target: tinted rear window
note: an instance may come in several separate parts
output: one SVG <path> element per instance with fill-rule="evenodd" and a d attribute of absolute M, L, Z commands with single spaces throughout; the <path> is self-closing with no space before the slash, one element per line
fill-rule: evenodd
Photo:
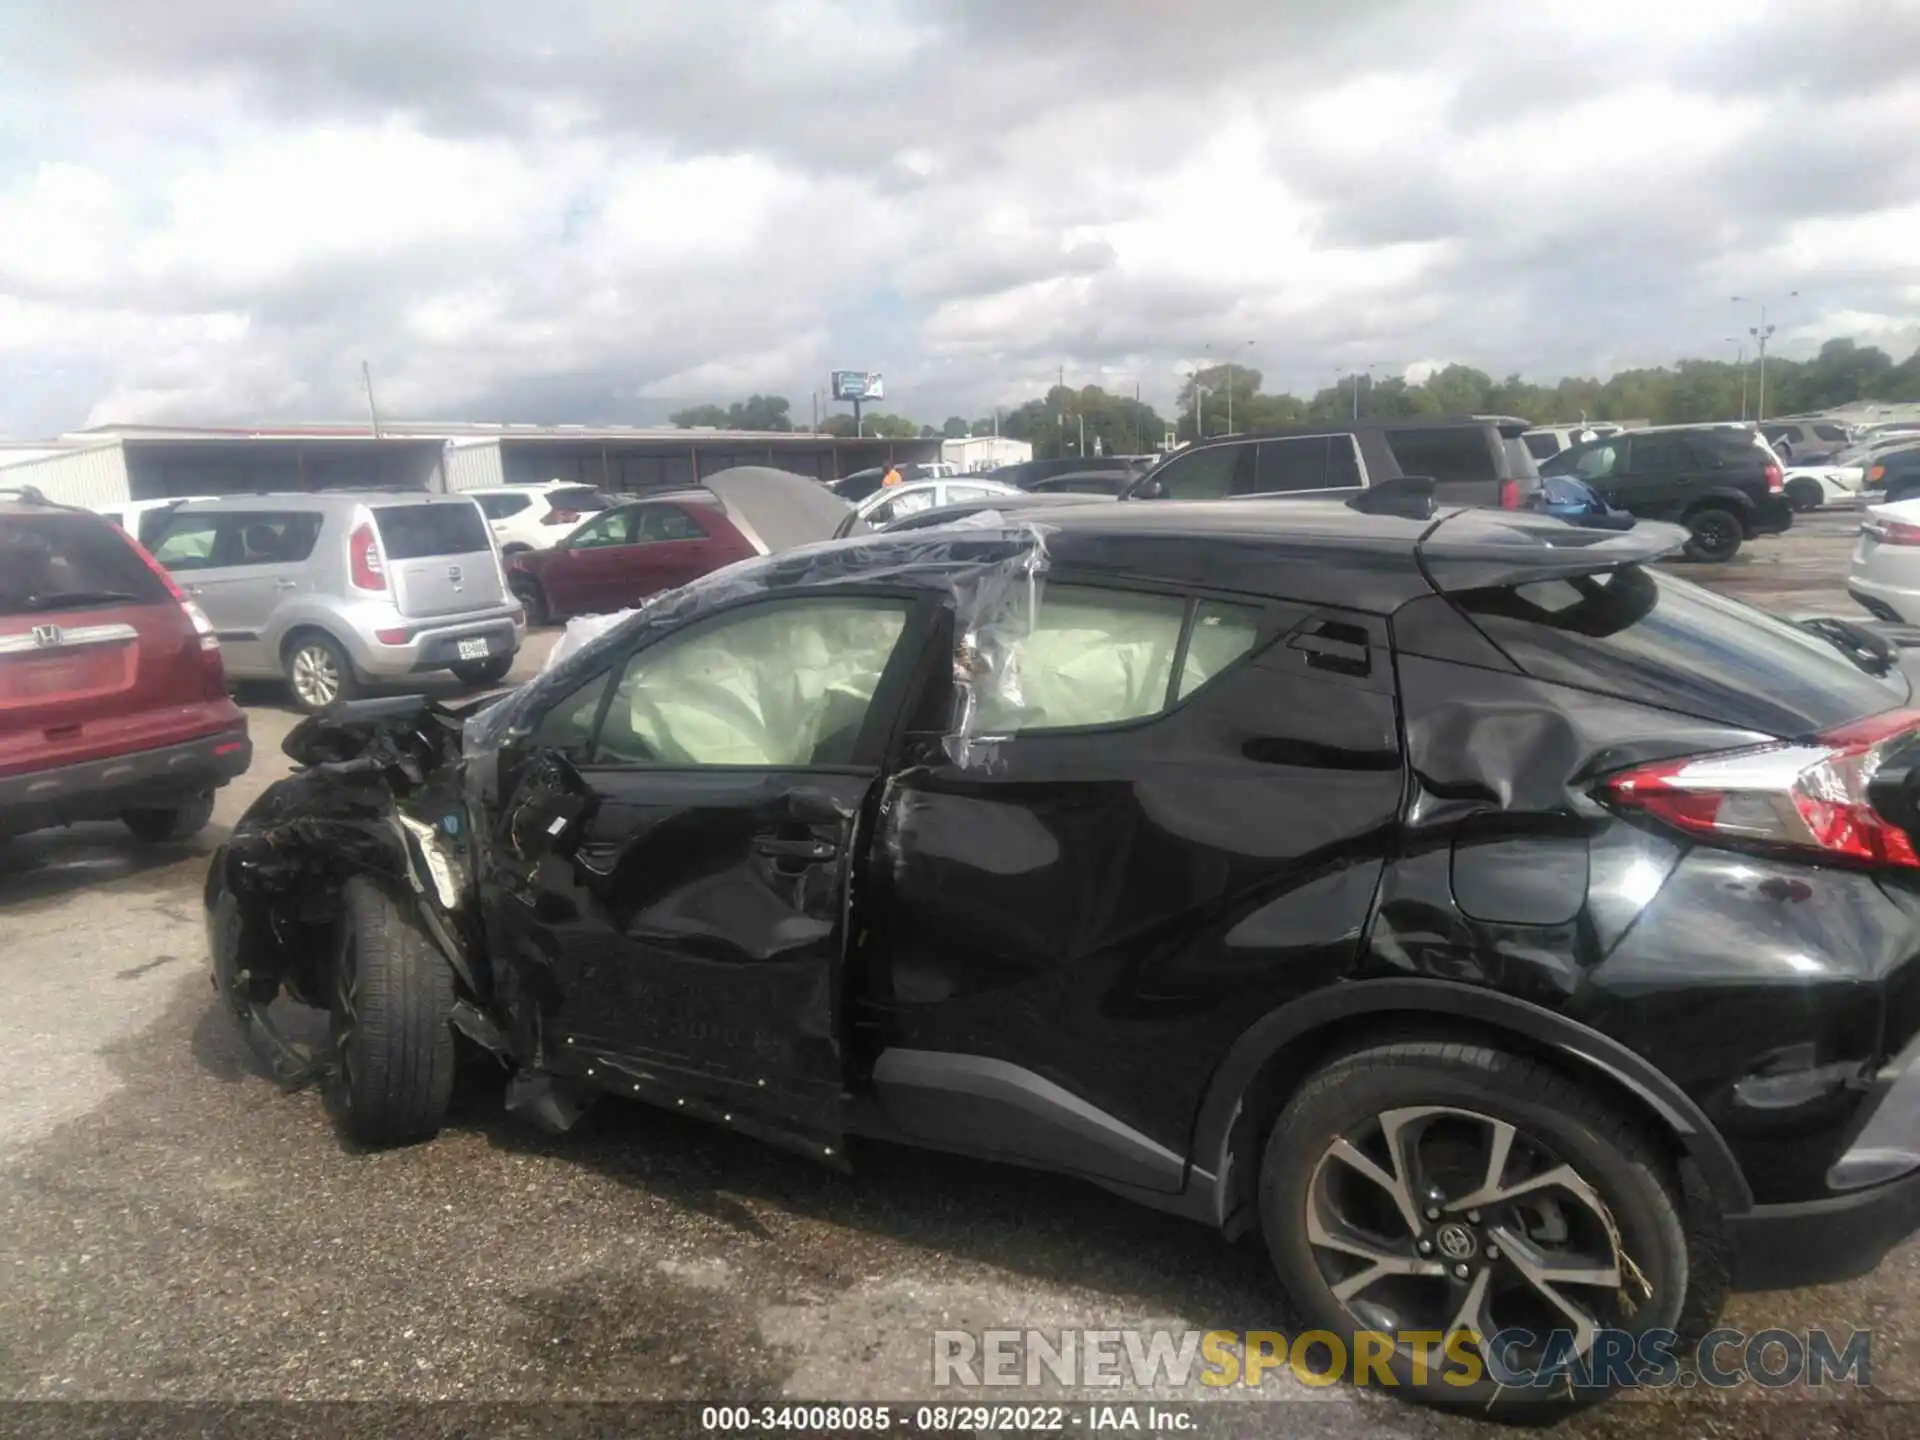
<path fill-rule="evenodd" d="M 1463 593 L 1453 598 L 1522 670 L 1536 678 L 1607 693 L 1784 737 L 1809 734 L 1902 704 L 1908 688 L 1898 672 L 1880 680 L 1860 670 L 1827 642 L 1750 607 L 1655 570 L 1630 564 L 1602 573 Z"/>
<path fill-rule="evenodd" d="M 384 554 L 393 560 L 474 553 L 490 549 L 490 534 L 477 506 L 470 502 L 462 503 L 385 506 L 375 510 Z"/>
<path fill-rule="evenodd" d="M 1817 424 L 1812 427 L 1815 436 L 1822 440 L 1832 442 L 1843 442 L 1847 440 L 1847 432 L 1839 426 L 1824 424 Z"/>
<path fill-rule="evenodd" d="M 115 526 L 97 517 L 73 515 L 0 516 L 0 614 L 44 613 L 116 604 L 157 603 L 169 598 L 163 584 Z"/>
<path fill-rule="evenodd" d="M 1549 458 L 1559 452 L 1559 443 L 1557 437 L 1550 433 L 1536 434 L 1529 433 L 1522 436 L 1521 440 L 1532 455 L 1538 459 Z"/>
<path fill-rule="evenodd" d="M 1387 431 L 1385 437 L 1403 475 L 1431 476 L 1437 482 L 1489 481 L 1495 479 L 1493 452 L 1485 430 L 1471 427 Z"/>

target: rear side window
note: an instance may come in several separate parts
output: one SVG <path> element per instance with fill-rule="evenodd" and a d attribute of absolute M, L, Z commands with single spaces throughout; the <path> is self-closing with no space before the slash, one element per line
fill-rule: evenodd
<path fill-rule="evenodd" d="M 548 492 L 547 501 L 553 509 L 580 512 L 592 512 L 606 509 L 616 503 L 613 497 L 590 487 L 581 486 L 561 488 Z"/>
<path fill-rule="evenodd" d="M 1848 439 L 1847 432 L 1839 426 L 1828 424 L 1817 424 L 1812 427 L 1814 435 L 1821 440 L 1831 442 L 1844 442 Z"/>
<path fill-rule="evenodd" d="M 164 586 L 115 526 L 90 515 L 25 515 L 0 517 L 0 614 L 13 615 L 52 612 L 101 605 L 161 602 L 169 597 Z"/>
<path fill-rule="evenodd" d="M 1531 454 L 1537 459 L 1547 459 L 1558 453 L 1560 447 L 1556 436 L 1549 432 L 1523 434 L 1520 439 Z"/>
<path fill-rule="evenodd" d="M 1527 675 L 1787 737 L 1810 734 L 1904 703 L 1908 687 L 1897 671 L 1881 680 L 1858 669 L 1829 644 L 1805 631 L 1683 580 L 1635 564 L 1600 573 L 1469 592 L 1451 598 Z"/>
<path fill-rule="evenodd" d="M 1212 679 L 1254 648 L 1261 613 L 1257 608 L 1076 585 L 1049 585 L 1042 592 L 1034 624 L 998 638 L 1007 652 L 994 676 L 977 694 L 976 724 L 981 734 L 1004 735 L 1121 723 L 1154 716 Z"/>
<path fill-rule="evenodd" d="M 531 503 L 531 498 L 525 495 L 494 494 L 475 497 L 483 512 L 491 520 L 504 519 L 526 510 Z"/>
<path fill-rule="evenodd" d="M 1477 427 L 1453 427 L 1388 431 L 1384 436 L 1403 475 L 1431 476 L 1437 482 L 1488 481 L 1496 479 L 1493 451 L 1485 431 Z"/>
<path fill-rule="evenodd" d="M 1677 436 L 1634 436 L 1627 441 L 1628 457 L 1625 469 L 1634 474 L 1661 473 L 1687 469 L 1691 456 L 1686 442 Z"/>
<path fill-rule="evenodd" d="M 226 545 L 216 550 L 215 560 L 218 564 L 238 566 L 301 562 L 310 556 L 321 527 L 321 516 L 316 512 L 229 512 L 222 517 L 227 527 Z"/>
<path fill-rule="evenodd" d="M 471 502 L 385 506 L 374 510 L 385 555 L 394 561 L 446 555 L 464 555 L 491 549 L 490 534 L 477 506 Z"/>
<path fill-rule="evenodd" d="M 1328 441 L 1326 436 L 1263 441 L 1257 447 L 1252 493 L 1273 493 L 1324 489 L 1328 486 L 1327 463 Z"/>
<path fill-rule="evenodd" d="M 675 506 L 647 507 L 642 513 L 636 539 L 643 542 L 706 540 L 707 534 L 694 519 Z"/>

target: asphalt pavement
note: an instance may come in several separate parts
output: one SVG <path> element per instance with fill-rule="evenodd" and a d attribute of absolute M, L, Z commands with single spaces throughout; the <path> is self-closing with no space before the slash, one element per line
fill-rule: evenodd
<path fill-rule="evenodd" d="M 199 911 L 207 857 L 251 798 L 288 768 L 277 747 L 296 718 L 268 691 L 245 693 L 257 753 L 251 772 L 222 793 L 213 826 L 190 843 L 142 848 L 110 824 L 21 838 L 0 851 L 0 1159 L 0 1401 L 928 1399 L 932 1332 L 945 1329 L 1286 1329 L 1263 1253 L 1070 1180 L 875 1146 L 848 1177 L 734 1136 L 641 1108 L 603 1107 L 570 1137 L 550 1138 L 502 1118 L 495 1088 L 474 1083 L 435 1143 L 388 1153 L 355 1152 L 338 1141 L 315 1093 L 283 1094 L 266 1079 L 212 999 Z M 1860 1393 L 1746 1387 L 1727 1392 L 1627 1398 L 1562 1426 L 1561 1434 L 1910 1433 L 1895 1407 L 1861 1409 Z M 1736 1298 L 1728 1325 L 1872 1329 L 1872 1397 L 1920 1399 L 1913 1334 L 1920 1312 L 1920 1245 L 1907 1245 L 1871 1277 L 1843 1286 Z M 1270 1379 L 1260 1390 L 1162 1396 L 1241 1405 L 1234 1428 L 1252 1433 L 1436 1436 L 1479 1427 L 1366 1394 Z M 1856 613 L 1838 584 L 1856 518 L 1823 514 L 1727 566 L 1687 573 L 1788 613 Z M 0 1430 L 84 1428 L 84 1410 L 0 1406 Z M 515 674 L 530 673 L 554 636 L 535 635 Z"/>

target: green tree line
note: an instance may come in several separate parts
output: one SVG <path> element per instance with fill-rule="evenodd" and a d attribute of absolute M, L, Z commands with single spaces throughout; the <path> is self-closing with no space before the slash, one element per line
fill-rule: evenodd
<path fill-rule="evenodd" d="M 1182 441 L 1204 436 L 1228 433 L 1241 433 L 1350 418 L 1414 418 L 1425 415 L 1496 414 L 1526 417 L 1537 425 L 1637 418 L 1658 424 L 1753 418 L 1761 414 L 1758 364 L 1684 358 L 1673 365 L 1623 370 L 1606 379 L 1569 376 L 1549 386 L 1512 374 L 1499 380 L 1469 365 L 1448 365 L 1418 384 L 1358 375 L 1322 389 L 1309 398 L 1263 391 L 1259 369 L 1225 364 L 1201 368 L 1183 379 L 1171 424 L 1149 405 L 1095 386 L 1052 386 L 1045 395 L 988 418 L 949 416 L 939 428 L 897 414 L 864 414 L 861 433 L 882 438 L 933 439 L 997 433 L 1033 444 L 1036 457 L 1144 453 L 1156 448 L 1170 428 Z M 1768 358 L 1764 412 L 1769 417 L 1811 412 L 1862 401 L 1920 403 L 1920 350 L 1897 363 L 1884 349 L 1833 338 L 1810 361 Z M 675 412 L 669 419 L 677 426 L 792 431 L 787 398 L 755 395 L 729 406 L 703 405 Z M 852 415 L 836 411 L 820 427 L 827 435 L 852 436 Z"/>

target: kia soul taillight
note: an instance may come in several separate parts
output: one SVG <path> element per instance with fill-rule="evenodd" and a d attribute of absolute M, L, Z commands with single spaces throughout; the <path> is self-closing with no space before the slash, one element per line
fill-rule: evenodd
<path fill-rule="evenodd" d="M 351 583 L 358 589 L 369 591 L 385 591 L 388 587 L 383 562 L 372 523 L 363 520 L 352 531 L 349 538 L 349 563 Z"/>
<path fill-rule="evenodd" d="M 1729 847 L 1792 853 L 1814 861 L 1869 866 L 1920 868 L 1920 856 L 1907 832 L 1881 815 L 1869 801 L 1869 787 L 1893 748 L 1920 727 L 1920 710 L 1895 710 L 1835 729 L 1810 742 L 1785 742 L 1656 762 L 1609 776 L 1598 788 L 1599 798 L 1617 810 L 1644 815 L 1695 838 Z"/>

